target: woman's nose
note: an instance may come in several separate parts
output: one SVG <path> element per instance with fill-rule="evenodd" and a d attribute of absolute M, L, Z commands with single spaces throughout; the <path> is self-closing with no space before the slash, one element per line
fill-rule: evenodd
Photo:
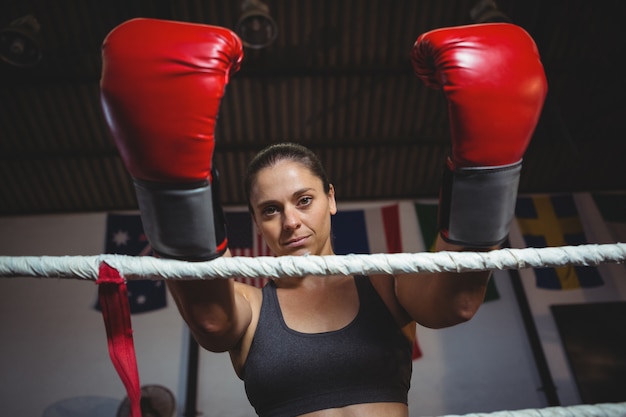
<path fill-rule="evenodd" d="M 285 208 L 283 214 L 283 228 L 286 230 L 293 230 L 299 228 L 301 224 L 298 211 L 294 208 Z"/>

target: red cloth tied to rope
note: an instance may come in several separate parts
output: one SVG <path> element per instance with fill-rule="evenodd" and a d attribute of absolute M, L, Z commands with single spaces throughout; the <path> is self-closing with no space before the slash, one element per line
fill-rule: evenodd
<path fill-rule="evenodd" d="M 126 389 L 130 405 L 131 417 L 141 417 L 140 399 L 141 395 L 139 377 L 134 346 L 127 287 L 125 281 L 116 269 L 103 262 L 99 265 L 99 274 L 97 279 L 99 300 L 101 307 L 107 335 L 109 353 L 114 366 Z"/>

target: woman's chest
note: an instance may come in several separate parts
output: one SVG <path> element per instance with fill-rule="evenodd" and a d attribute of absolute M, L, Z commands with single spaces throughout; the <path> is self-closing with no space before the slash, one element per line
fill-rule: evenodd
<path fill-rule="evenodd" d="M 360 301 L 356 288 L 351 284 L 336 287 L 330 290 L 284 289 L 277 289 L 277 296 L 279 311 L 285 324 L 288 328 L 301 333 L 321 333 L 339 330 L 349 325 L 356 317 L 359 311 Z"/>

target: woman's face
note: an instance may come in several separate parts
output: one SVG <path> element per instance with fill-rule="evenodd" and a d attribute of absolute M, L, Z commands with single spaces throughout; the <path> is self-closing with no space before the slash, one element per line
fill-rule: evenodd
<path fill-rule="evenodd" d="M 333 255 L 330 235 L 331 215 L 336 214 L 336 205 L 332 185 L 329 194 L 324 193 L 322 180 L 311 173 L 309 169 L 297 162 L 290 160 L 283 160 L 272 166 L 259 171 L 250 193 L 250 200 L 256 225 L 268 246 L 275 255 Z"/>

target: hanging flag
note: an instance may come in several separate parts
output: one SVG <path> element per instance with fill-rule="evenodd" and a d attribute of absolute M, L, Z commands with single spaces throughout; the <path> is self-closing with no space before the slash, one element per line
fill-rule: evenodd
<path fill-rule="evenodd" d="M 265 256 L 272 256 L 271 252 L 265 243 L 260 234 L 256 232 L 255 227 L 250 214 L 246 211 L 240 212 L 226 212 L 225 214 L 229 248 L 233 256 L 244 256 L 248 257 Z M 269 279 L 260 277 L 247 278 L 243 277 L 234 279 L 237 281 L 242 282 L 262 289 Z"/>
<path fill-rule="evenodd" d="M 434 203 L 429 204 L 427 203 L 416 203 L 415 207 L 421 232 L 421 237 L 427 250 L 431 252 L 435 251 L 435 244 L 439 233 L 437 217 L 438 215 L 438 204 Z"/>
<path fill-rule="evenodd" d="M 383 253 L 402 253 L 399 207 L 396 205 L 377 208 L 371 208 L 363 210 L 341 210 L 332 217 L 333 248 L 336 255 Z"/>
<path fill-rule="evenodd" d="M 424 245 L 429 251 L 433 252 L 435 248 L 435 244 L 439 233 L 437 217 L 438 209 L 438 204 L 434 203 L 430 204 L 426 203 L 416 203 L 415 208 L 417 215 L 423 241 L 424 241 Z M 484 299 L 483 301 L 486 302 L 496 300 L 500 298 L 494 279 L 490 279 L 488 283 Z"/>
<path fill-rule="evenodd" d="M 595 203 L 615 242 L 624 243 L 626 242 L 626 194 L 608 193 L 594 193 L 592 196 Z"/>
<path fill-rule="evenodd" d="M 106 224 L 105 253 L 135 256 L 152 256 L 152 250 L 144 233 L 140 216 L 135 214 L 130 215 L 108 214 Z M 127 282 L 128 295 L 131 314 L 147 312 L 165 308 L 167 304 L 167 296 L 164 281 L 160 280 L 133 280 Z M 95 309 L 101 311 L 99 301 L 95 304 Z"/>
<path fill-rule="evenodd" d="M 577 209 L 573 196 L 567 193 L 566 195 L 534 196 L 518 198 L 516 206 L 516 219 L 526 247 L 555 247 L 569 245 L 579 245 L 588 243 Z M 535 269 L 536 284 L 539 288 L 550 289 L 570 289 L 595 287 L 605 284 L 596 268 L 569 266 L 558 268 L 543 268 Z"/>

